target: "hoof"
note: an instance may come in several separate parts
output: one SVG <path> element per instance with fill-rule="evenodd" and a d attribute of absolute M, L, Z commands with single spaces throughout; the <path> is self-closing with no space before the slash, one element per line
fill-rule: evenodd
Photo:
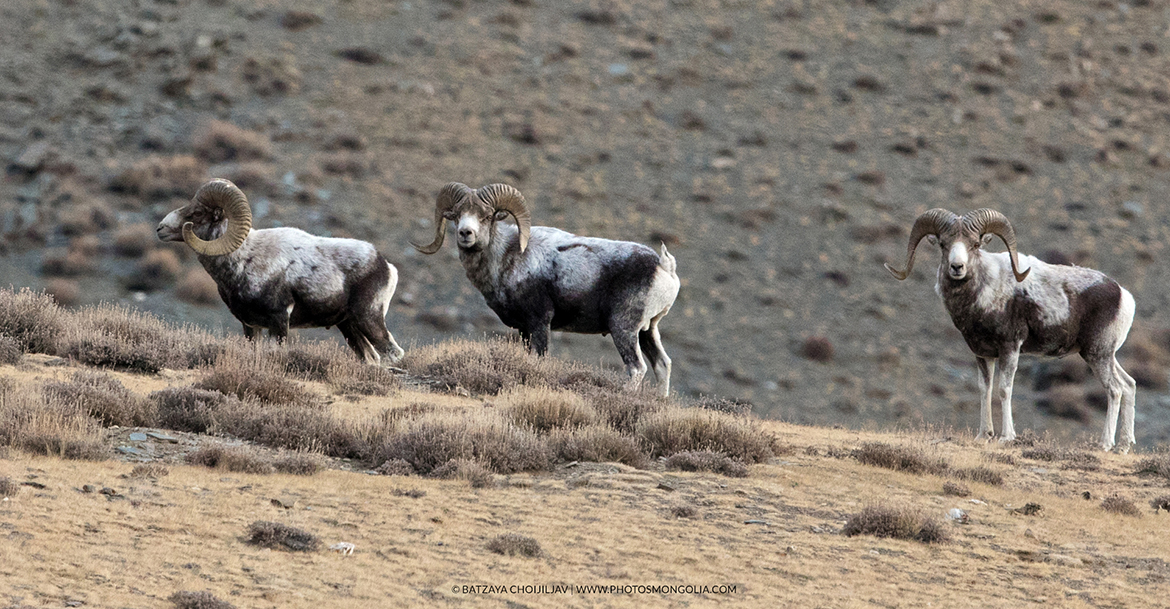
<path fill-rule="evenodd" d="M 1011 436 L 1003 436 L 998 438 L 997 441 L 1001 444 L 1005 444 L 1014 441 L 1017 437 L 1013 435 Z"/>

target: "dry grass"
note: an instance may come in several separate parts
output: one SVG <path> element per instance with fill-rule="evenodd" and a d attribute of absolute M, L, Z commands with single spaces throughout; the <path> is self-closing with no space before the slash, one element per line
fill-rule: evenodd
<path fill-rule="evenodd" d="M 121 256 L 133 258 L 141 257 L 157 245 L 159 241 L 154 226 L 146 223 L 136 223 L 119 228 L 114 235 L 113 249 L 115 253 Z"/>
<path fill-rule="evenodd" d="M 584 397 L 589 404 L 608 425 L 625 434 L 633 434 L 639 422 L 647 416 L 665 409 L 671 403 L 666 399 L 644 393 L 633 393 L 622 389 L 585 384 L 573 385 L 573 390 Z"/>
<path fill-rule="evenodd" d="M 153 249 L 139 260 L 134 271 L 126 280 L 124 285 L 127 289 L 148 292 L 163 289 L 176 281 L 182 269 L 182 265 L 174 249 Z"/>
<path fill-rule="evenodd" d="M 305 530 L 275 522 L 265 521 L 255 521 L 248 528 L 248 543 L 266 548 L 305 552 L 316 551 L 321 545 L 321 540 L 315 535 Z"/>
<path fill-rule="evenodd" d="M 374 471 L 381 475 L 394 476 L 411 476 L 417 474 L 414 468 L 407 460 L 395 458 L 387 460 L 377 467 Z"/>
<path fill-rule="evenodd" d="M 20 484 L 9 477 L 5 476 L 0 478 L 0 497 L 14 497 L 20 488 Z"/>
<path fill-rule="evenodd" d="M 1003 475 L 999 472 L 984 466 L 976 466 L 972 467 L 951 468 L 945 472 L 949 475 L 962 480 L 981 483 L 996 486 L 1001 486 L 1004 482 Z"/>
<path fill-rule="evenodd" d="M 1170 479 L 1170 454 L 1162 454 L 1142 459 L 1137 463 L 1135 474 L 1153 474 L 1165 478 Z"/>
<path fill-rule="evenodd" d="M 223 348 L 222 341 L 204 331 L 185 326 L 175 327 L 152 315 L 117 306 L 102 305 L 97 307 L 88 307 L 71 314 L 60 339 L 58 354 L 88 365 L 148 373 L 155 373 L 164 368 L 184 369 L 202 365 L 210 361 Z"/>
<path fill-rule="evenodd" d="M 741 461 L 733 459 L 720 452 L 702 451 L 683 451 L 667 457 L 664 463 L 667 470 L 673 470 L 693 472 L 710 472 L 732 477 L 744 478 L 748 476 L 748 467 Z"/>
<path fill-rule="evenodd" d="M 454 479 L 467 481 L 472 488 L 487 488 L 494 485 L 494 474 L 478 462 L 464 459 L 454 459 L 430 471 L 429 477 L 439 479 L 450 480 Z"/>
<path fill-rule="evenodd" d="M 877 537 L 920 541 L 926 543 L 939 543 L 948 541 L 949 535 L 940 522 L 924 515 L 919 511 L 904 507 L 892 507 L 884 505 L 869 505 L 848 519 L 841 533 L 847 537 L 859 535 L 871 535 Z"/>
<path fill-rule="evenodd" d="M 945 459 L 928 455 L 924 449 L 918 447 L 898 446 L 875 442 L 869 442 L 852 452 L 852 456 L 861 463 L 893 470 L 916 474 L 941 474 L 947 471 L 949 466 Z"/>
<path fill-rule="evenodd" d="M 7 446 L 37 454 L 60 456 L 68 459 L 99 460 L 106 458 L 106 454 L 100 424 L 89 416 L 81 404 L 65 402 L 51 396 L 38 396 L 34 393 L 7 383 L 0 385 L 0 446 Z"/>
<path fill-rule="evenodd" d="M 19 341 L 12 337 L 4 335 L 0 335 L 0 365 L 14 365 L 20 362 L 24 354 L 24 345 Z"/>
<path fill-rule="evenodd" d="M 194 386 L 199 389 L 218 391 L 226 395 L 234 395 L 243 401 L 254 400 L 265 404 L 306 408 L 322 408 L 323 402 L 322 397 L 308 390 L 299 383 L 287 377 L 286 372 L 270 353 L 270 346 L 260 340 L 254 343 L 233 342 L 224 352 L 219 355 L 205 377 Z"/>
<path fill-rule="evenodd" d="M 215 391 L 204 390 L 191 387 L 169 387 L 169 388 L 151 393 L 149 399 L 156 404 L 158 424 L 162 427 L 182 432 L 205 433 L 216 427 L 217 413 L 239 407 L 238 398 Z"/>
<path fill-rule="evenodd" d="M 1101 502 L 1101 508 L 1107 512 L 1134 517 L 1142 517 L 1141 510 L 1128 498 L 1118 495 L 1112 495 Z"/>
<path fill-rule="evenodd" d="M 597 422 L 599 417 L 596 411 L 578 393 L 540 386 L 534 387 L 515 388 L 501 393 L 500 400 L 505 406 L 505 411 L 517 425 L 530 428 L 538 433 L 546 433 L 555 429 L 583 427 Z"/>
<path fill-rule="evenodd" d="M 279 456 L 271 462 L 277 472 L 295 475 L 308 476 L 315 475 L 326 469 L 326 461 L 320 454 L 305 452 L 295 452 L 295 453 Z"/>
<path fill-rule="evenodd" d="M 487 549 L 498 554 L 510 556 L 521 556 L 529 558 L 535 558 L 541 556 L 543 552 L 538 541 L 534 538 L 513 533 L 507 533 L 494 538 L 487 543 Z"/>
<path fill-rule="evenodd" d="M 950 481 L 944 483 L 942 490 L 944 495 L 959 497 L 968 497 L 972 494 L 970 489 L 965 485 Z"/>
<path fill-rule="evenodd" d="M 157 408 L 154 402 L 139 396 L 130 391 L 119 381 L 106 373 L 82 370 L 75 373 L 69 382 L 54 381 L 47 383 L 43 389 L 47 401 L 77 405 L 104 426 L 153 426 L 157 418 Z"/>
<path fill-rule="evenodd" d="M 1156 514 L 1160 510 L 1164 510 L 1170 513 L 1170 495 L 1162 495 L 1150 500 L 1149 504 L 1154 509 Z"/>
<path fill-rule="evenodd" d="M 556 459 L 563 462 L 579 461 L 586 462 L 616 462 L 643 469 L 649 465 L 649 458 L 643 453 L 637 440 L 631 436 L 623 434 L 606 425 L 591 425 L 585 427 L 554 430 L 548 437 L 548 443 Z"/>
<path fill-rule="evenodd" d="M 211 592 L 205 591 L 193 592 L 195 591 L 180 591 L 171 595 L 167 600 L 174 604 L 177 609 L 235 609 L 236 606 L 226 601 L 221 600 L 214 596 Z"/>
<path fill-rule="evenodd" d="M 418 472 L 425 475 L 452 460 L 474 460 L 498 473 L 505 474 L 523 471 L 541 471 L 550 468 L 552 456 L 547 443 L 531 431 L 518 427 L 501 416 L 496 409 L 484 409 L 461 412 L 432 412 L 403 422 L 400 431 L 389 436 L 377 452 L 378 462 L 394 459 L 404 459 Z"/>
<path fill-rule="evenodd" d="M 271 461 L 253 448 L 245 446 L 239 446 L 231 447 L 219 444 L 204 447 L 190 453 L 185 458 L 187 463 L 234 472 L 257 474 L 270 474 L 276 471 Z"/>
<path fill-rule="evenodd" d="M 761 463 L 774 456 L 775 438 L 761 429 L 759 425 L 751 419 L 703 409 L 668 408 L 645 416 L 636 426 L 637 436 L 651 457 L 665 456 L 685 451 L 705 451 L 720 452 L 746 463 Z"/>
<path fill-rule="evenodd" d="M 146 463 L 137 465 L 129 472 L 128 477 L 133 478 L 158 479 L 167 476 L 170 472 L 169 468 L 159 463 Z"/>
<path fill-rule="evenodd" d="M 188 303 L 205 306 L 218 305 L 221 301 L 217 285 L 203 268 L 192 268 L 185 273 L 174 289 L 176 297 Z"/>
<path fill-rule="evenodd" d="M 64 331 L 66 324 L 66 315 L 49 295 L 39 292 L 34 292 L 26 288 L 18 291 L 7 289 L 0 289 L 0 335 L 8 336 L 18 341 L 25 352 L 56 354 L 58 338 Z"/>

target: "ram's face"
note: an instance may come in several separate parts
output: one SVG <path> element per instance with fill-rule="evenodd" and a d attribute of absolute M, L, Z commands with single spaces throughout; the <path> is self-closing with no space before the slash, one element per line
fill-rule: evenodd
<path fill-rule="evenodd" d="M 478 251 L 487 247 L 490 243 L 493 225 L 498 216 L 506 216 L 506 212 L 497 212 L 482 203 L 470 201 L 444 214 L 445 218 L 456 223 L 457 245 L 461 250 L 470 251 Z"/>
<path fill-rule="evenodd" d="M 182 228 L 185 223 L 192 222 L 195 234 L 206 240 L 214 227 L 224 221 L 224 210 L 193 202 L 169 213 L 159 224 L 156 229 L 156 234 L 161 241 L 168 242 L 183 242 Z"/>
<path fill-rule="evenodd" d="M 979 236 L 953 231 L 939 236 L 929 235 L 928 240 L 940 247 L 942 258 L 939 265 L 945 272 L 948 278 L 955 281 L 961 281 L 968 277 L 974 260 L 979 254 L 980 248 L 994 237 L 990 234 Z"/>

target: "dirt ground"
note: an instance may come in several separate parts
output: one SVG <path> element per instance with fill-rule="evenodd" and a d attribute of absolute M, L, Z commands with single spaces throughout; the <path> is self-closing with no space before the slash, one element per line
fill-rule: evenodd
<path fill-rule="evenodd" d="M 259 227 L 285 225 L 371 240 L 400 270 L 402 279 L 387 321 L 403 346 L 506 331 L 466 280 L 451 246 L 432 257 L 417 254 L 407 242 L 429 239 L 435 192 L 446 182 L 510 182 L 526 194 L 536 222 L 588 235 L 666 244 L 677 257 L 683 290 L 662 327 L 678 392 L 740 397 L 762 415 L 795 423 L 883 428 L 901 424 L 975 425 L 978 396 L 973 361 L 933 293 L 934 252 L 925 249 L 910 280 L 899 284 L 881 268 L 886 260 L 900 265 L 910 222 L 926 208 L 997 208 L 1014 222 L 1022 251 L 1102 269 L 1133 292 L 1139 305 L 1132 340 L 1152 344 L 1169 323 L 1170 269 L 1162 262 L 1170 229 L 1167 189 L 1170 107 L 1170 18 L 1163 0 L 895 2 L 890 0 L 762 1 L 350 0 L 332 3 L 262 0 L 37 0 L 0 6 L 0 155 L 8 165 L 0 190 L 0 229 L 6 237 L 0 277 L 15 286 L 50 287 L 75 305 L 120 300 L 173 319 L 239 332 L 222 303 L 201 304 L 183 284 L 197 264 L 181 245 L 160 246 L 161 280 L 140 286 L 142 252 L 118 244 L 119 231 L 151 227 L 208 176 L 228 176 L 246 187 Z M 1059 408 L 1040 409 L 1039 365 L 1023 364 L 1016 388 L 1016 424 L 1067 438 L 1098 434 L 1102 416 L 1089 379 Z M 1143 448 L 1170 440 L 1170 398 L 1162 352 L 1140 380 L 1137 434 Z M 560 334 L 552 346 L 558 354 L 615 368 L 620 363 L 608 338 Z M 232 146 L 206 146 L 214 120 L 245 130 Z M 800 355 L 807 338 L 826 338 L 832 353 L 816 360 Z"/>

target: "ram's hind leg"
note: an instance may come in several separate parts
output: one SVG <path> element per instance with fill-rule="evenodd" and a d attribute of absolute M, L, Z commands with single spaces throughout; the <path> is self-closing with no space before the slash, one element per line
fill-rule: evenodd
<path fill-rule="evenodd" d="M 648 330 L 639 332 L 639 344 L 642 352 L 646 357 L 654 371 L 659 384 L 659 389 L 662 396 L 669 396 L 671 369 L 671 360 L 663 348 L 657 325 L 657 320 L 652 321 Z"/>
<path fill-rule="evenodd" d="M 384 323 L 384 318 L 377 318 L 375 314 L 354 323 L 354 327 L 358 329 L 370 350 L 376 354 L 373 362 L 367 358 L 368 363 L 380 363 L 388 364 L 396 362 L 403 357 L 404 351 L 398 344 Z M 385 358 L 386 362 L 380 362 L 381 358 Z"/>
<path fill-rule="evenodd" d="M 1001 433 L 999 438 L 999 442 L 1009 442 L 1016 438 L 1014 427 L 1011 402 L 1014 380 L 1019 358 L 1019 344 L 1015 349 L 1006 353 L 1001 353 L 998 363 L 1000 370 L 999 384 L 998 382 L 1001 401 L 1002 419 Z M 990 417 L 990 406 L 988 412 Z"/>
<path fill-rule="evenodd" d="M 1107 392 L 1108 405 L 1105 423 L 1101 438 L 1101 446 L 1106 452 L 1114 447 L 1119 415 L 1122 415 L 1122 443 L 1118 448 L 1119 452 L 1127 452 L 1134 441 L 1133 434 L 1134 402 L 1136 390 L 1136 383 L 1121 367 L 1113 354 L 1091 361 L 1085 359 Z"/>
<path fill-rule="evenodd" d="M 337 326 L 345 338 L 348 345 L 355 353 L 357 357 L 367 363 L 374 364 L 378 363 L 379 357 L 373 346 L 365 337 L 356 325 L 353 320 L 346 320 L 337 324 Z"/>
<path fill-rule="evenodd" d="M 629 377 L 627 388 L 631 390 L 639 389 L 646 373 L 648 368 L 642 356 L 637 332 L 623 331 L 614 331 L 612 337 L 615 345 L 625 365 Z"/>

